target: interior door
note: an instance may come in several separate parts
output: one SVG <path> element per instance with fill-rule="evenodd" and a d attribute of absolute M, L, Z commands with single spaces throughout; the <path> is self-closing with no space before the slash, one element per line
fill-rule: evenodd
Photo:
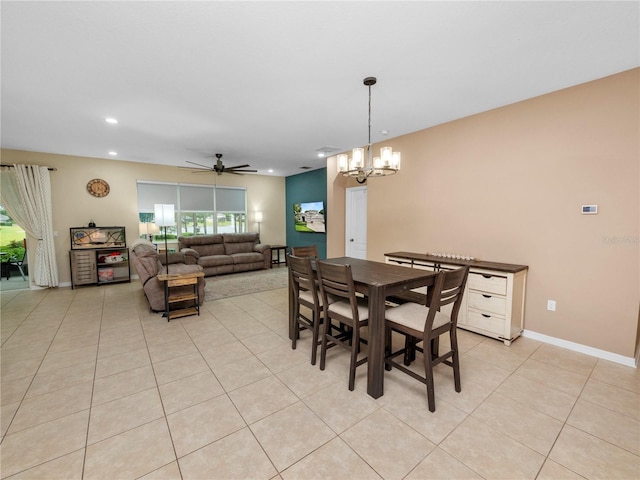
<path fill-rule="evenodd" d="M 346 256 L 362 259 L 366 259 L 367 253 L 367 186 L 361 187 L 346 188 L 346 214 L 345 223 L 346 241 L 345 250 Z"/>

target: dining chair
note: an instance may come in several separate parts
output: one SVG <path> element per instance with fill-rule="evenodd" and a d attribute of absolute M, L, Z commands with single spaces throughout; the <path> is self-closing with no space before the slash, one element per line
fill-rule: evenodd
<path fill-rule="evenodd" d="M 309 246 L 291 246 L 291 255 L 299 257 L 313 257 L 318 258 L 318 254 L 317 245 L 313 245 Z"/>
<path fill-rule="evenodd" d="M 435 412 L 435 400 L 433 370 L 436 365 L 443 363 L 452 367 L 456 393 L 461 391 L 459 356 L 456 331 L 458 314 L 461 305 L 469 270 L 468 266 L 454 270 L 438 272 L 434 287 L 430 288 L 427 294 L 427 305 L 410 302 L 385 310 L 385 332 L 388 352 L 385 356 L 385 366 L 389 369 L 394 367 L 427 385 L 428 411 Z M 424 361 L 424 376 L 407 368 L 414 353 L 414 349 L 423 353 Z M 405 336 L 405 347 L 395 352 L 391 352 L 391 332 L 397 332 Z M 446 353 L 439 353 L 439 336 L 449 333 L 450 347 Z M 452 303 L 450 316 L 441 311 L 442 307 Z M 404 355 L 404 366 L 392 360 L 399 355 Z M 422 348 L 417 345 L 422 341 Z"/>
<path fill-rule="evenodd" d="M 316 365 L 317 352 L 317 348 L 320 344 L 319 338 L 320 328 L 323 316 L 324 304 L 322 300 L 311 261 L 311 257 L 301 257 L 293 255 L 287 255 L 287 263 L 289 268 L 290 282 L 290 288 L 292 289 L 293 307 L 294 314 L 293 318 L 294 322 L 294 327 L 292 339 L 292 349 L 296 349 L 299 335 L 300 329 L 309 329 L 312 333 L 311 360 L 312 365 Z M 307 307 L 311 312 L 310 316 L 306 316 L 301 311 L 301 306 Z"/>
<path fill-rule="evenodd" d="M 350 264 L 343 265 L 335 264 L 322 261 L 316 261 L 316 265 L 323 304 L 328 305 L 325 311 L 325 318 L 321 340 L 321 348 L 320 369 L 324 370 L 325 366 L 327 349 L 337 345 L 351 352 L 349 372 L 349 390 L 354 391 L 356 367 L 367 363 L 367 356 L 357 359 L 361 343 L 366 343 L 365 339 L 361 338 L 360 329 L 368 325 L 369 311 L 367 302 L 364 298 L 357 297 Z M 333 319 L 345 328 L 337 328 L 335 335 L 331 327 Z"/>

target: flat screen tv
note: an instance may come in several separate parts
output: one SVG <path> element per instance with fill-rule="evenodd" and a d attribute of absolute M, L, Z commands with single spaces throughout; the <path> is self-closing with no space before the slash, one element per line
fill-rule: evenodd
<path fill-rule="evenodd" d="M 323 201 L 316 201 L 314 202 L 310 202 L 296 203 L 293 205 L 294 211 L 295 231 L 304 232 L 326 233 L 324 207 Z"/>

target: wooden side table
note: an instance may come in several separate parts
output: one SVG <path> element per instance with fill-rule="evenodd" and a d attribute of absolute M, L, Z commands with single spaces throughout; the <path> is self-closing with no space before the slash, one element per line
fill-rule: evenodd
<path fill-rule="evenodd" d="M 271 268 L 275 264 L 280 264 L 284 262 L 286 266 L 287 263 L 286 257 L 287 251 L 287 246 L 285 245 L 271 245 L 272 255 Z M 280 254 L 281 250 L 284 254 L 284 260 L 282 260 Z M 275 260 L 273 257 L 273 253 L 275 250 L 276 256 Z"/>
<path fill-rule="evenodd" d="M 157 279 L 165 283 L 165 315 L 168 321 L 175 318 L 199 314 L 200 305 L 199 301 L 198 278 L 204 277 L 204 272 L 193 272 L 195 273 L 177 274 L 158 274 Z M 190 286 L 194 289 L 189 293 L 171 293 L 171 289 L 177 287 Z M 176 309 L 171 308 L 179 303 L 190 303 L 194 304 Z"/>

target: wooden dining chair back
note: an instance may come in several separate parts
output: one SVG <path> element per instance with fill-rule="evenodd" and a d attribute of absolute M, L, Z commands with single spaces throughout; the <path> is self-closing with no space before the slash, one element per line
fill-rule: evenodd
<path fill-rule="evenodd" d="M 397 332 L 405 336 L 404 348 L 395 352 L 389 352 L 384 359 L 388 368 L 395 367 L 425 384 L 427 388 L 428 407 L 431 412 L 435 412 L 435 399 L 433 375 L 433 368 L 441 362 L 453 368 L 455 391 L 461 392 L 459 356 L 457 341 L 457 318 L 461 305 L 469 270 L 469 266 L 458 269 L 438 272 L 434 287 L 430 288 L 427 297 L 427 305 L 410 302 L 385 311 L 386 337 L 390 347 L 391 332 Z M 424 360 L 424 377 L 408 368 L 410 361 L 414 358 L 415 350 L 422 352 Z M 439 336 L 449 333 L 449 350 L 443 353 L 439 352 Z M 452 304 L 451 314 L 446 314 L 441 311 L 442 307 Z M 397 363 L 393 358 L 404 354 L 404 365 Z M 422 342 L 422 347 L 417 346 Z"/>
<path fill-rule="evenodd" d="M 294 313 L 293 317 L 294 323 L 294 327 L 292 339 L 292 349 L 296 349 L 299 335 L 301 329 L 309 329 L 312 333 L 311 356 L 311 364 L 315 366 L 317 357 L 317 348 L 320 343 L 319 337 L 323 314 L 323 305 L 316 276 L 313 269 L 310 257 L 300 257 L 291 255 L 287 255 L 287 262 L 289 269 L 290 288 L 292 289 L 293 307 Z M 305 315 L 300 306 L 306 307 L 310 311 L 310 315 Z"/>
<path fill-rule="evenodd" d="M 360 329 L 368 324 L 369 312 L 366 300 L 356 296 L 355 286 L 350 265 L 340 265 L 321 261 L 316 262 L 323 304 L 327 305 L 321 340 L 321 350 L 320 369 L 324 370 L 325 366 L 327 349 L 337 345 L 350 351 L 351 355 L 349 373 L 349 390 L 354 390 L 356 368 L 367 362 L 367 356 L 357 359 L 361 343 L 367 343 L 361 338 Z M 344 328 L 337 327 L 335 334 L 332 328 L 332 320 Z"/>
<path fill-rule="evenodd" d="M 291 255 L 299 257 L 313 257 L 318 258 L 318 250 L 316 245 L 312 245 L 310 246 L 295 246 L 291 247 Z"/>

